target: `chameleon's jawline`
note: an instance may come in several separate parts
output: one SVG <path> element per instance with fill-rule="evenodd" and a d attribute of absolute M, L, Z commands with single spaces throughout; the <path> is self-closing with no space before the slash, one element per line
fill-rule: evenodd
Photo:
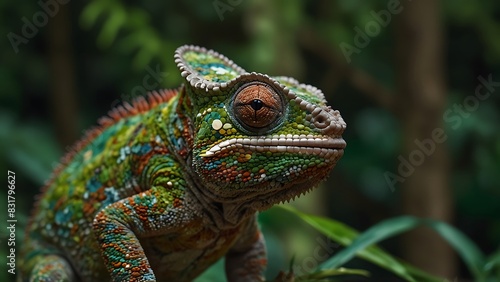
<path fill-rule="evenodd" d="M 326 166 L 315 170 L 314 172 L 305 170 L 295 176 L 293 181 L 288 180 L 284 182 L 274 179 L 269 180 L 264 183 L 267 189 L 263 189 L 264 182 L 258 182 L 243 189 L 232 190 L 228 189 L 221 189 L 224 183 L 206 183 L 207 187 L 212 187 L 209 189 L 203 189 L 202 193 L 215 202 L 224 203 L 246 203 L 253 202 L 252 206 L 267 206 L 266 202 L 269 202 L 269 205 L 291 200 L 300 195 L 305 194 L 321 183 L 328 175 L 332 168 L 336 166 L 337 161 L 342 157 L 344 150 L 331 149 L 332 155 L 325 158 L 329 164 Z M 289 182 L 295 182 L 291 186 Z M 268 199 L 272 199 L 271 203 Z"/>
<path fill-rule="evenodd" d="M 258 137 L 236 138 L 226 140 L 216 144 L 206 151 L 200 154 L 203 158 L 216 156 L 219 154 L 232 149 L 237 149 L 241 148 L 248 149 L 255 152 L 290 153 L 294 153 L 313 154 L 323 156 L 335 156 L 338 152 L 343 153 L 343 150 L 346 146 L 346 142 L 341 138 L 333 138 L 326 136 L 320 137 L 308 135 L 290 135 L 283 135 L 267 137 Z"/>

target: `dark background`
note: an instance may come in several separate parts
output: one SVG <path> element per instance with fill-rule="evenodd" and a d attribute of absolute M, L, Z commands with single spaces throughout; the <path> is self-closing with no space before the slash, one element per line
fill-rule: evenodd
<path fill-rule="evenodd" d="M 348 125 L 345 137 L 348 144 L 345 154 L 326 183 L 294 204 L 304 211 L 332 217 L 362 231 L 381 220 L 403 214 L 410 214 L 447 221 L 461 230 L 488 255 L 497 250 L 500 239 L 500 98 L 500 2 L 495 0 L 473 1 L 460 0 L 380 1 L 219 0 L 211 1 L 142 1 L 140 5 L 131 1 L 108 0 L 76 1 L 53 0 L 46 2 L 25 1 L 21 2 L 4 1 L 0 5 L 0 34 L 4 37 L 0 42 L 0 168 L 16 172 L 16 210 L 18 247 L 35 196 L 66 149 L 112 107 L 155 88 L 177 87 L 183 82 L 173 60 L 174 49 L 185 44 L 201 45 L 226 55 L 247 70 L 276 75 L 287 75 L 322 89 L 333 108 L 339 109 Z M 419 229 L 381 244 L 389 251 L 432 273 L 457 281 L 465 281 L 470 275 L 445 241 L 430 230 Z M 287 269 L 292 255 L 296 253 L 296 262 L 308 256 L 317 245 L 318 235 L 272 209 L 261 216 L 271 255 L 269 275 L 273 278 L 279 269 Z M 378 268 L 355 260 L 347 266 L 368 269 L 374 278 L 393 277 Z M 478 89 L 484 80 L 494 81 L 489 86 Z M 2 245 L 8 235 L 2 227 Z M 2 251 L 2 266 L 6 257 Z"/>

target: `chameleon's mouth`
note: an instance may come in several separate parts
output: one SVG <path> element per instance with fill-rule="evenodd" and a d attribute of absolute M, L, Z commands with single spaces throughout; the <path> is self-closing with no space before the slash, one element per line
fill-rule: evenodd
<path fill-rule="evenodd" d="M 333 138 L 326 136 L 302 135 L 295 135 L 290 134 L 286 135 L 280 135 L 268 137 L 256 137 L 236 138 L 223 141 L 213 146 L 206 151 L 200 154 L 201 157 L 214 157 L 229 150 L 241 148 L 256 152 L 289 153 L 307 154 L 316 155 L 325 158 L 334 158 L 343 153 L 343 149 L 346 147 L 346 143 L 341 137 Z"/>

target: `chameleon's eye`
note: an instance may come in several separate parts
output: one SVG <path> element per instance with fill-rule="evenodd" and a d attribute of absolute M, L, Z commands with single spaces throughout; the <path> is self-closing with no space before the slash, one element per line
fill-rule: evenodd
<path fill-rule="evenodd" d="M 266 129 L 276 124 L 279 119 L 282 115 L 284 106 L 280 95 L 279 95 L 272 88 L 265 84 L 257 82 L 253 82 L 244 85 L 239 89 L 234 97 L 233 106 L 234 116 L 241 125 L 246 129 L 251 131 L 256 130 Z"/>

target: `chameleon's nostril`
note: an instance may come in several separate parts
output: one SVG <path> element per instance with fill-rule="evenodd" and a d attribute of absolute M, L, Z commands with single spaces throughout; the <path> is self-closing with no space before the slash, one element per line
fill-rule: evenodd
<path fill-rule="evenodd" d="M 323 134 L 330 135 L 341 135 L 344 129 L 344 121 L 338 118 L 338 112 L 333 110 L 330 108 L 320 107 L 322 108 L 316 108 L 311 114 L 311 120 L 315 127 L 319 129 Z"/>
<path fill-rule="evenodd" d="M 316 127 L 322 129 L 329 125 L 332 117 L 328 112 L 322 109 L 318 111 L 315 110 L 312 114 L 313 116 L 313 121 Z"/>
<path fill-rule="evenodd" d="M 307 121 L 311 122 L 314 127 L 320 130 L 323 134 L 327 135 L 331 135 L 340 136 L 343 132 L 346 126 L 346 125 L 342 118 L 337 110 L 333 110 L 330 106 L 322 106 L 309 102 L 298 97 L 295 97 L 294 99 L 301 109 L 307 112 L 306 119 Z"/>
<path fill-rule="evenodd" d="M 316 121 L 317 124 L 323 124 L 325 120 L 323 116 L 318 116 L 315 121 Z"/>

